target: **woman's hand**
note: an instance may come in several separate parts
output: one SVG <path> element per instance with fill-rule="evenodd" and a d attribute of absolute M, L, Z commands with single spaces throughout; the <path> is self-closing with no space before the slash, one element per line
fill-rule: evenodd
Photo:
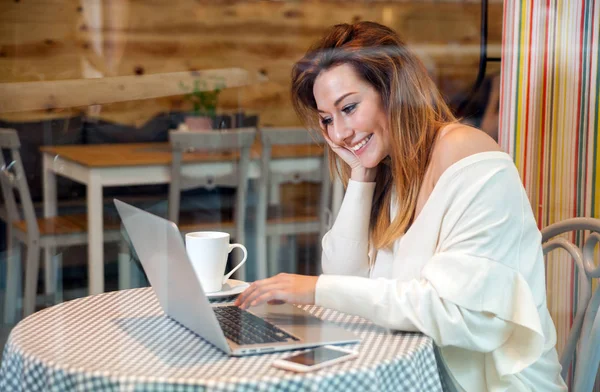
<path fill-rule="evenodd" d="M 323 133 L 325 139 L 334 152 L 347 164 L 351 167 L 351 179 L 355 181 L 364 182 L 374 182 L 377 168 L 368 169 L 363 166 L 357 156 L 347 148 L 338 145 L 333 142 L 326 133 Z"/>
<path fill-rule="evenodd" d="M 253 282 L 246 290 L 239 295 L 234 304 L 235 305 L 245 309 L 251 306 L 256 306 L 267 302 L 272 303 L 283 303 L 287 302 L 297 304 L 314 304 L 315 300 L 315 293 L 318 276 L 309 276 L 281 273 L 270 278 Z"/>

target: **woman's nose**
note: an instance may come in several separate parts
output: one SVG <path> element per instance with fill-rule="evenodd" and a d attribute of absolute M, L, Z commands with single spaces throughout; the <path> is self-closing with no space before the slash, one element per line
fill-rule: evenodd
<path fill-rule="evenodd" d="M 352 138 L 353 132 L 351 127 L 350 127 L 342 121 L 334 122 L 333 133 L 332 141 L 339 145 L 346 145 Z"/>

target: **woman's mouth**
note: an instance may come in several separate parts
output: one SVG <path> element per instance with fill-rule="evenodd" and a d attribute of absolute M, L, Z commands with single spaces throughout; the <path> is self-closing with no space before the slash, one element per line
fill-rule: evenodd
<path fill-rule="evenodd" d="M 373 134 L 370 134 L 358 143 L 351 147 L 349 147 L 350 150 L 356 154 L 357 154 L 361 153 L 372 138 Z"/>

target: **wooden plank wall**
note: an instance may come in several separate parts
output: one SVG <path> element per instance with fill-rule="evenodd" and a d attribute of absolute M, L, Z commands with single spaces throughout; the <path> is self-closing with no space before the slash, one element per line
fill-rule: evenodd
<path fill-rule="evenodd" d="M 269 81 L 251 86 L 227 90 L 220 95 L 219 109 L 226 112 L 240 109 L 259 114 L 261 124 L 294 125 L 299 124 L 289 102 L 289 77 L 291 66 L 326 28 L 334 23 L 370 20 L 383 23 L 397 30 L 425 62 L 442 91 L 449 98 L 474 84 L 478 61 L 480 4 L 472 1 L 340 1 L 215 1 L 175 0 L 166 1 L 130 0 L 9 0 L 0 2 L 0 82 L 56 80 L 185 71 L 201 69 L 239 67 L 264 75 Z M 92 108 L 50 109 L 40 112 L 3 113 L 2 119 L 12 121 L 27 121 L 73 115 L 79 112 L 124 124 L 140 125 L 159 112 L 188 109 L 187 103 L 179 96 L 110 104 Z M 490 55 L 500 55 L 502 21 L 502 3 L 495 1 L 490 4 L 489 35 Z M 490 64 L 492 71 L 499 69 L 498 64 Z"/>

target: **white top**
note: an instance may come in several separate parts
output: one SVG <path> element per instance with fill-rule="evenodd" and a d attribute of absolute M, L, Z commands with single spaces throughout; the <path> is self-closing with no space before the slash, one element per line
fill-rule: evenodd
<path fill-rule="evenodd" d="M 438 346 L 454 384 L 468 391 L 565 391 L 566 387 L 560 375 L 561 368 L 555 348 L 556 332 L 546 305 L 545 274 L 540 234 L 518 173 L 510 157 L 502 152 L 483 152 L 466 157 L 455 163 L 442 174 L 422 210 L 405 235 L 395 241 L 391 249 L 369 252 L 368 229 L 375 183 L 350 182 L 335 224 L 323 239 L 322 275 L 318 279 L 316 290 L 316 304 L 367 318 L 379 325 L 396 330 L 419 331 L 432 337 Z M 374 256 L 375 260 L 371 269 L 369 261 Z"/>

